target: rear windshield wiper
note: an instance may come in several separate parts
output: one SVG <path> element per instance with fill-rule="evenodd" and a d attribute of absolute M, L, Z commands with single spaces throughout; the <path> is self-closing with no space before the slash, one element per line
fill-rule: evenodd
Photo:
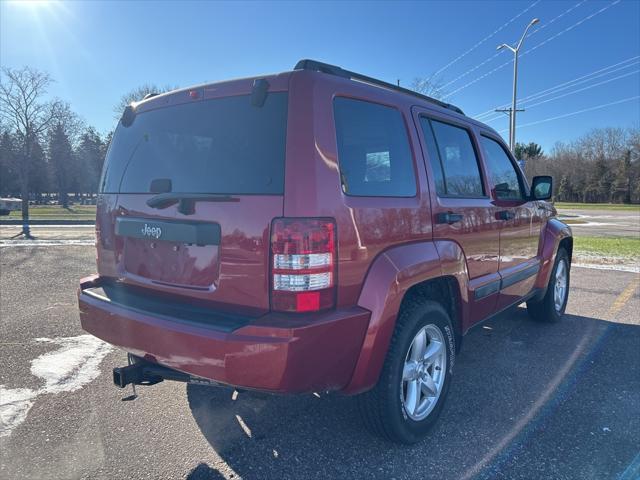
<path fill-rule="evenodd" d="M 222 195 L 199 193 L 187 193 L 167 192 L 158 194 L 147 200 L 147 205 L 152 208 L 160 209 L 164 209 L 174 204 L 178 203 L 178 211 L 186 215 L 194 214 L 195 210 L 195 202 L 201 201 L 208 202 L 238 202 L 239 198 L 228 195 Z"/>

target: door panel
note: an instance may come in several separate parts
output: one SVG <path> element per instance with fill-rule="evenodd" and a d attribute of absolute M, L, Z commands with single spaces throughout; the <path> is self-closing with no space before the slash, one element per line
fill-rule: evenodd
<path fill-rule="evenodd" d="M 496 137 L 483 133 L 481 137 L 482 150 L 489 180 L 491 184 L 493 202 L 497 208 L 496 217 L 500 223 L 500 247 L 499 270 L 502 279 L 500 295 L 498 301 L 498 308 L 504 308 L 531 292 L 539 264 L 538 253 L 541 225 L 541 217 L 535 203 L 528 200 L 529 194 L 524 178 L 519 168 L 502 142 Z"/>
<path fill-rule="evenodd" d="M 472 322 L 479 321 L 494 312 L 499 290 L 493 287 L 498 283 L 500 221 L 496 217 L 496 207 L 491 201 L 478 154 L 478 146 L 473 132 L 455 120 L 424 109 L 414 107 L 414 118 L 421 138 L 430 192 L 434 240 L 448 240 L 458 243 L 465 255 L 469 279 Z"/>

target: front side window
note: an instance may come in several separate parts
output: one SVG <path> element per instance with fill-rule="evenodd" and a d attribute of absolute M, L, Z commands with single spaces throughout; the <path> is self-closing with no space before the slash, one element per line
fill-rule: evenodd
<path fill-rule="evenodd" d="M 485 196 L 478 162 L 469 132 L 465 129 L 453 125 L 422 117 L 421 124 L 435 178 L 436 188 L 438 196 L 461 197 L 481 197 Z"/>
<path fill-rule="evenodd" d="M 401 113 L 393 108 L 364 101 L 339 97 L 334 100 L 334 112 L 340 173 L 343 192 L 348 195 L 359 196 L 410 197 L 416 196 L 416 183 L 412 156 L 405 124 Z"/>
<path fill-rule="evenodd" d="M 494 140 L 488 137 L 482 136 L 481 141 L 485 156 L 490 179 L 498 199 L 505 200 L 521 200 L 523 197 L 522 188 L 519 177 L 512 162 L 502 146 Z"/>

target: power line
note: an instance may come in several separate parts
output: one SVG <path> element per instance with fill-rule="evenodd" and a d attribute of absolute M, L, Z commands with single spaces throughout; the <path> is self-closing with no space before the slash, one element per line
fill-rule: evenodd
<path fill-rule="evenodd" d="M 479 46 L 494 36 L 514 21 L 532 8 L 540 2 L 540 0 L 536 0 L 530 5 L 519 13 L 490 34 L 485 37 L 470 48 L 432 74 L 432 77 L 435 77 L 456 63 L 474 50 Z"/>
<path fill-rule="evenodd" d="M 588 0 L 582 0 L 551 20 L 547 21 L 538 28 L 532 31 L 528 36 L 532 36 L 542 31 L 546 28 L 551 25 L 556 21 L 572 11 L 586 2 Z"/>
<path fill-rule="evenodd" d="M 548 122 L 559 119 L 565 118 L 587 112 L 596 110 L 623 103 L 631 101 L 640 99 L 640 95 L 635 96 L 603 104 L 588 108 L 583 109 L 568 113 L 532 122 L 522 124 L 517 128 L 522 128 Z M 502 133 L 508 131 L 508 129 L 504 129 L 499 132 Z"/>
<path fill-rule="evenodd" d="M 443 89 L 450 85 L 465 77 L 471 73 L 478 69 L 500 55 L 503 52 L 497 52 L 490 57 L 479 64 L 466 71 L 452 80 L 444 84 Z M 532 31 L 528 36 L 530 36 L 537 32 L 542 30 L 560 18 L 584 3 L 587 0 L 582 0 L 564 12 L 557 16 L 553 19 L 537 29 Z"/>
<path fill-rule="evenodd" d="M 636 74 L 640 73 L 640 70 L 637 70 L 609 79 L 570 92 L 565 93 L 561 95 L 532 104 L 526 107 L 530 109 L 543 104 L 563 98 L 574 94 L 579 93 L 604 84 Z M 489 123 L 498 119 L 502 117 L 498 116 L 494 117 L 494 118 L 484 121 L 484 123 Z"/>
<path fill-rule="evenodd" d="M 594 71 L 571 80 L 563 82 L 530 95 L 523 98 L 519 103 L 524 103 L 556 93 L 559 91 L 576 86 L 582 83 L 588 82 L 600 77 L 609 75 L 616 72 L 633 66 L 639 63 L 640 56 L 634 56 L 622 61 Z M 471 116 L 477 120 L 480 120 L 484 117 L 490 116 L 494 113 L 496 109 L 508 107 L 510 104 L 502 104 L 479 114 Z"/>
<path fill-rule="evenodd" d="M 569 92 L 563 94 L 549 99 L 543 100 L 539 102 L 531 104 L 526 108 L 531 108 L 553 101 L 557 100 L 561 98 L 588 90 L 592 88 L 606 84 L 616 80 L 624 78 L 629 76 L 634 75 L 640 72 L 640 70 L 637 70 L 609 79 Z"/>
<path fill-rule="evenodd" d="M 593 13 L 572 25 L 559 32 L 536 45 L 522 53 L 521 56 L 523 56 L 546 44 L 594 17 L 619 3 L 622 0 L 617 0 Z M 443 96 L 443 100 L 463 90 L 503 68 L 508 65 L 512 64 L 512 60 L 502 64 L 477 78 Z"/>
<path fill-rule="evenodd" d="M 519 104 L 524 105 L 536 100 L 558 93 L 569 88 L 573 88 L 581 84 L 593 81 L 600 77 L 607 76 L 630 67 L 640 64 L 640 60 L 594 76 L 589 78 L 578 81 L 565 82 L 571 84 L 563 86 L 556 86 L 528 96 L 523 99 Z M 494 110 L 492 113 L 481 118 L 476 118 L 477 120 L 485 122 L 490 122 L 497 118 L 493 114 Z M 592 85 L 593 86 L 602 84 L 602 82 Z M 505 108 L 502 105 L 495 108 Z M 585 89 L 592 88 L 590 86 Z"/>

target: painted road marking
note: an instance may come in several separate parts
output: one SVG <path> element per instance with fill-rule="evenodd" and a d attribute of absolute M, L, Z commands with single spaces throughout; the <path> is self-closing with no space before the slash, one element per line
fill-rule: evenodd
<path fill-rule="evenodd" d="M 14 429 L 26 420 L 29 411 L 38 396 L 50 393 L 55 394 L 75 391 L 89 383 L 100 375 L 99 365 L 103 359 L 112 349 L 110 345 L 90 335 L 81 335 L 76 337 L 44 338 L 35 339 L 36 342 L 49 343 L 59 346 L 57 350 L 46 353 L 38 357 L 31 362 L 31 373 L 45 382 L 44 386 L 36 390 L 24 388 L 10 389 L 0 384 L 0 437 L 9 436 Z"/>
<path fill-rule="evenodd" d="M 535 402 L 521 419 L 475 464 L 467 469 L 461 479 L 469 480 L 475 476 L 512 443 L 516 438 L 534 419 L 553 396 L 585 350 L 590 342 L 596 334 L 601 337 L 602 333 L 597 333 L 595 323 L 591 323 L 584 332 L 581 339 L 576 345 L 572 353 L 547 386 Z M 640 284 L 640 277 L 636 277 L 612 303 L 605 315 L 605 319 L 612 319 L 629 301 Z"/>
<path fill-rule="evenodd" d="M 605 316 L 605 319 L 612 320 L 633 297 L 634 292 L 640 285 L 640 276 L 634 278 L 627 286 L 619 296 L 615 299 Z M 640 324 L 640 319 L 636 318 L 629 318 L 629 323 Z"/>

